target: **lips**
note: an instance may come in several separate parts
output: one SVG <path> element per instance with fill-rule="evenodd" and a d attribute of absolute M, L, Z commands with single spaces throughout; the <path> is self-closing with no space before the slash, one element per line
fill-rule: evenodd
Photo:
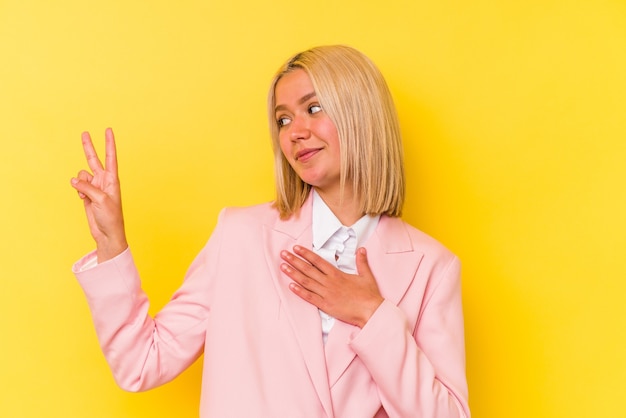
<path fill-rule="evenodd" d="M 309 149 L 304 149 L 297 152 L 295 156 L 295 160 L 301 162 L 306 162 L 319 152 L 322 148 L 307 148 Z"/>

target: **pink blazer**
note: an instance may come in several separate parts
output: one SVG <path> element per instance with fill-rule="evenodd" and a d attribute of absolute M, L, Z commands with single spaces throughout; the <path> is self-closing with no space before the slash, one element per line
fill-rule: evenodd
<path fill-rule="evenodd" d="M 458 259 L 435 240 L 398 219 L 382 216 L 376 230 L 365 244 L 370 265 L 385 300 L 362 330 L 337 320 L 324 346 L 321 336 L 320 319 L 317 309 L 288 290 L 289 279 L 279 270 L 281 249 L 291 249 L 296 244 L 311 248 L 311 201 L 310 197 L 298 216 L 283 222 L 269 204 L 223 210 L 211 238 L 191 265 L 183 283 L 167 305 L 153 318 L 147 315 L 148 299 L 141 289 L 139 277 L 129 249 L 114 259 L 82 272 L 81 268 L 93 253 L 80 260 L 73 269 L 86 295 L 101 346 L 118 384 L 128 391 L 141 391 L 160 385 L 174 378 L 204 353 L 202 389 L 200 417 L 283 418 L 330 417 L 345 418 L 376 417 L 469 417 L 465 374 L 464 337 Z"/>

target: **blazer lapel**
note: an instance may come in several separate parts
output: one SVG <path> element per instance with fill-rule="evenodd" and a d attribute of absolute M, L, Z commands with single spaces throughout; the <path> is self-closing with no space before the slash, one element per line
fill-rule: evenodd
<path fill-rule="evenodd" d="M 369 265 L 376 279 L 382 296 L 387 300 L 398 305 L 414 278 L 423 255 L 414 249 L 404 222 L 397 218 L 382 216 L 375 231 L 365 244 L 368 254 Z M 337 320 L 330 333 L 325 347 L 326 359 L 330 388 L 334 385 L 353 360 L 356 354 L 352 350 L 349 344 L 354 334 L 359 332 L 359 328 Z"/>
<path fill-rule="evenodd" d="M 288 285 L 292 280 L 281 272 L 279 267 L 282 262 L 279 251 L 292 249 L 294 245 L 300 245 L 306 248 L 311 248 L 312 244 L 311 216 L 312 206 L 312 200 L 310 195 L 298 214 L 285 221 L 278 220 L 272 225 L 265 225 L 264 229 L 265 255 L 277 293 L 281 301 L 282 309 L 286 315 L 299 345 L 311 379 L 328 417 L 333 417 L 332 405 L 322 339 L 319 311 L 316 307 L 303 300 L 289 290 Z"/>

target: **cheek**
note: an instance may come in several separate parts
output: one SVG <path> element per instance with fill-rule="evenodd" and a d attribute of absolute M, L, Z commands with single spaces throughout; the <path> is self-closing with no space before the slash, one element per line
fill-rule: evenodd
<path fill-rule="evenodd" d="M 338 152 L 340 147 L 340 143 L 337 130 L 336 129 L 334 125 L 335 124 L 329 123 L 328 125 L 324 127 L 324 136 L 329 144 L 332 148 L 334 150 Z"/>
<path fill-rule="evenodd" d="M 321 122 L 318 127 L 320 133 L 326 140 L 334 145 L 339 145 L 338 133 L 336 127 L 330 118 L 327 115 Z"/>

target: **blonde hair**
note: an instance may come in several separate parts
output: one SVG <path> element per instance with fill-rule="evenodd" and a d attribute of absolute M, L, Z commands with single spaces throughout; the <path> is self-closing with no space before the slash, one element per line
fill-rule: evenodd
<path fill-rule="evenodd" d="M 352 184 L 355 198 L 359 200 L 362 213 L 371 215 L 386 214 L 390 216 L 400 216 L 405 195 L 405 181 L 401 137 L 397 115 L 391 94 L 381 72 L 365 55 L 351 47 L 336 45 L 316 47 L 295 55 L 279 68 L 271 83 L 268 98 L 268 112 L 275 162 L 276 200 L 274 204 L 283 220 L 297 213 L 309 194 L 311 187 L 300 179 L 280 150 L 279 129 L 275 116 L 275 89 L 278 82 L 284 75 L 296 69 L 302 69 L 308 74 L 322 108 L 336 126 L 340 145 L 340 182 L 342 191 L 349 180 Z"/>

